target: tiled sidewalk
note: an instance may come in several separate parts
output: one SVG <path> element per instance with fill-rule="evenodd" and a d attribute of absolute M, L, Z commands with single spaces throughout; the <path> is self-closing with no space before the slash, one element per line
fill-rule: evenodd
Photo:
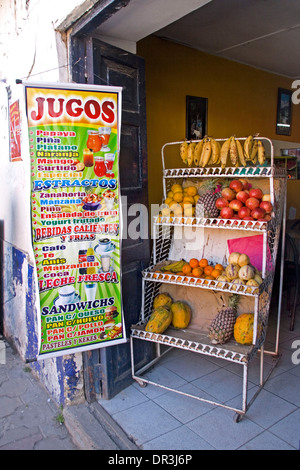
<path fill-rule="evenodd" d="M 141 449 L 158 450 L 230 449 L 249 450 L 299 450 L 300 432 L 300 366 L 292 363 L 292 353 L 300 362 L 300 315 L 298 314 L 294 332 L 289 331 L 289 319 L 283 312 L 281 324 L 280 347 L 281 358 L 268 381 L 239 423 L 234 422 L 234 411 L 202 402 L 149 384 L 144 388 L 135 383 L 109 401 L 98 401 Z M 221 402 L 240 409 L 242 401 L 242 366 L 226 361 L 189 352 L 174 348 L 170 353 L 166 354 L 156 366 L 146 374 L 154 381 L 174 387 L 186 392 L 199 395 L 215 402 Z M 249 369 L 249 400 L 253 396 L 259 383 L 259 356 L 251 362 Z M 276 324 L 275 318 L 270 318 L 268 333 L 268 338 L 275 338 Z M 266 356 L 265 372 L 272 360 L 271 356 Z M 298 351 L 291 347 L 295 340 L 299 340 Z M 274 346 L 266 342 L 266 350 L 274 351 Z"/>

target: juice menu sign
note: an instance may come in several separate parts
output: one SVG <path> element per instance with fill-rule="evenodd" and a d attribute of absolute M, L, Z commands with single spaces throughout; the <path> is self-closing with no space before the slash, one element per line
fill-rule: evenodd
<path fill-rule="evenodd" d="M 36 263 L 40 303 L 40 357 L 59 355 L 107 346 L 126 341 L 122 310 L 121 287 L 121 269 L 120 254 L 121 250 L 120 213 L 119 163 L 121 115 L 121 88 L 80 85 L 43 85 L 24 83 L 29 137 L 31 176 L 31 203 L 33 247 Z"/>

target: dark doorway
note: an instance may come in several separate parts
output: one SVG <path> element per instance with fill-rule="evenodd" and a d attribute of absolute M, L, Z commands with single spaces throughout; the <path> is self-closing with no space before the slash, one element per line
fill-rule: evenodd
<path fill-rule="evenodd" d="M 80 57 L 79 51 L 85 51 L 87 67 L 84 77 L 89 77 L 89 83 L 122 87 L 122 118 L 120 160 L 120 182 L 122 201 L 123 225 L 122 254 L 122 292 L 124 315 L 128 342 L 120 345 L 105 348 L 84 353 L 84 367 L 86 396 L 89 401 L 94 400 L 99 393 L 104 400 L 111 398 L 131 383 L 131 363 L 129 342 L 130 326 L 138 321 L 140 312 L 142 295 L 142 283 L 141 270 L 149 264 L 150 254 L 150 245 L 148 225 L 148 196 L 146 110 L 144 60 L 135 55 L 95 39 L 89 38 L 83 40 L 80 47 L 80 41 L 76 39 L 76 46 L 77 62 Z M 141 345 L 139 350 L 135 351 L 135 362 L 142 364 L 152 355 L 152 347 L 149 343 L 148 347 Z M 82 71 L 73 76 L 83 79 Z"/>

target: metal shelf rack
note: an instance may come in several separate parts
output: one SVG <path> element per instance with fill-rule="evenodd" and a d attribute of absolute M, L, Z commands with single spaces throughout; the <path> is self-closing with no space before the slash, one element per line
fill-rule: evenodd
<path fill-rule="evenodd" d="M 283 275 L 283 256 L 281 256 L 279 299 L 275 345 L 274 351 L 265 351 L 264 346 L 268 322 L 270 304 L 281 230 L 282 234 L 281 254 L 284 250 L 286 207 L 286 171 L 274 167 L 273 145 L 270 139 L 259 137 L 270 144 L 271 166 L 227 167 L 223 169 L 218 167 L 198 168 L 179 168 L 167 169 L 165 165 L 165 151 L 168 146 L 179 145 L 183 142 L 173 142 L 164 145 L 162 149 L 163 183 L 164 199 L 175 179 L 190 183 L 192 177 L 194 182 L 208 178 L 255 178 L 262 179 L 268 184 L 274 211 L 271 221 L 265 222 L 231 220 L 216 218 L 179 217 L 158 215 L 153 219 L 154 234 L 152 260 L 151 265 L 142 272 L 142 305 L 139 323 L 131 327 L 130 341 L 133 379 L 143 386 L 149 383 L 190 397 L 235 411 L 234 421 L 238 422 L 245 414 L 267 381 L 279 359 L 279 337 Z M 177 330 L 170 326 L 163 334 L 148 333 L 144 330 L 152 310 L 154 297 L 166 286 L 187 289 L 194 289 L 214 293 L 218 292 L 228 294 L 237 293 L 254 303 L 254 332 L 252 345 L 248 346 L 239 345 L 232 339 L 224 345 L 211 345 L 206 330 L 201 323 L 189 326 L 184 330 Z M 178 228 L 185 228 L 193 230 L 216 231 L 222 243 L 227 242 L 226 231 L 244 232 L 250 235 L 255 233 L 263 235 L 262 277 L 264 282 L 258 287 L 251 287 L 222 281 L 201 279 L 190 276 L 163 273 L 159 270 L 174 253 L 175 238 L 174 231 Z M 161 357 L 173 348 L 177 348 L 234 362 L 243 366 L 242 405 L 240 409 L 227 406 L 223 403 L 212 402 L 201 397 L 184 393 L 161 383 L 153 382 L 142 375 L 157 363 Z M 137 339 L 155 343 L 156 357 L 138 370 L 136 370 L 134 353 L 134 343 Z M 260 387 L 249 403 L 247 398 L 248 380 L 248 368 L 251 360 L 260 352 Z M 273 363 L 268 375 L 264 377 L 264 354 L 273 356 Z M 196 310 L 195 316 L 202 315 Z M 223 142 L 227 139 L 215 139 Z M 237 138 L 238 141 L 246 138 Z"/>

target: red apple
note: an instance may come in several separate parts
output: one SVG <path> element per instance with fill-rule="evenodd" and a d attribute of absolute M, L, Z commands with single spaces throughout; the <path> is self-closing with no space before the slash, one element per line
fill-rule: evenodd
<path fill-rule="evenodd" d="M 231 189 L 228 187 L 226 188 L 224 188 L 221 193 L 222 197 L 226 199 L 227 201 L 231 201 L 231 200 L 235 199 L 235 192 Z"/>
<path fill-rule="evenodd" d="M 267 201 L 262 201 L 260 204 L 260 208 L 263 208 L 267 214 L 270 214 L 272 212 L 273 208 L 273 206 L 271 202 Z"/>
<path fill-rule="evenodd" d="M 246 191 L 242 190 L 243 191 L 239 191 L 236 195 L 236 199 L 237 199 L 244 203 L 244 205 L 246 201 L 249 197 L 249 195 Z"/>
<path fill-rule="evenodd" d="M 233 217 L 234 213 L 233 209 L 229 207 L 225 207 L 221 209 L 220 215 L 222 219 L 229 219 Z"/>
<path fill-rule="evenodd" d="M 272 218 L 270 214 L 266 214 L 264 218 L 266 221 L 270 221 Z"/>
<path fill-rule="evenodd" d="M 259 207 L 256 208 L 251 211 L 251 216 L 255 219 L 260 219 L 264 218 L 265 214 L 265 210 Z"/>
<path fill-rule="evenodd" d="M 253 197 L 250 197 L 246 200 L 245 205 L 245 206 L 249 208 L 251 210 L 258 208 L 260 204 L 260 201 L 257 199 Z"/>
<path fill-rule="evenodd" d="M 257 199 L 262 199 L 263 195 L 263 193 L 261 189 L 259 188 L 251 188 L 249 192 L 249 196 Z"/>
<path fill-rule="evenodd" d="M 229 202 L 229 207 L 233 209 L 233 210 L 237 212 L 243 207 L 243 203 L 237 199 L 233 199 L 233 200 Z"/>
<path fill-rule="evenodd" d="M 230 186 L 228 187 L 236 192 L 238 192 L 242 190 L 243 188 L 243 183 L 239 180 L 232 180 L 229 185 Z"/>
<path fill-rule="evenodd" d="M 229 205 L 229 201 L 222 197 L 221 197 L 216 200 L 216 206 L 218 209 L 222 209 L 224 207 L 228 207 Z"/>
<path fill-rule="evenodd" d="M 238 214 L 241 219 L 244 219 L 245 217 L 249 217 L 251 213 L 251 211 L 248 207 L 244 206 L 239 210 Z"/>
<path fill-rule="evenodd" d="M 242 182 L 243 186 L 243 190 L 249 189 L 249 184 L 247 180 L 242 178 L 239 180 Z"/>

